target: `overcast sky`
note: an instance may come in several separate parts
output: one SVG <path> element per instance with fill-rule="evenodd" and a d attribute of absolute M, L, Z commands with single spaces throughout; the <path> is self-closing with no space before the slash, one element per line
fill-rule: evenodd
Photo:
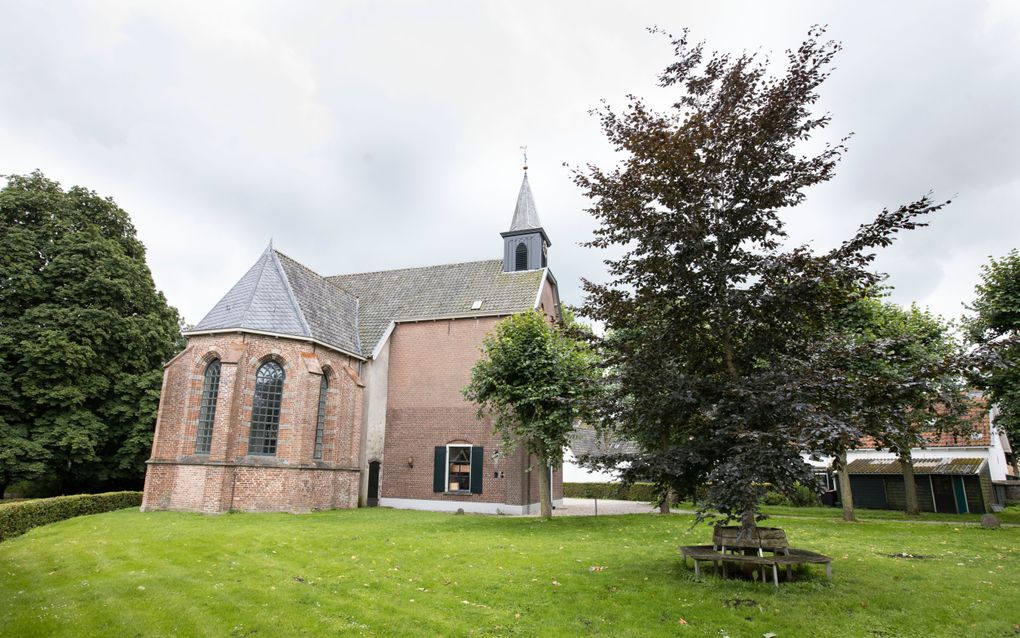
<path fill-rule="evenodd" d="M 7 2 L 0 3 L 0 174 L 25 173 L 37 168 L 66 186 L 82 184 L 114 198 L 134 219 L 157 285 L 189 323 L 196 323 L 254 262 L 268 242 L 324 275 L 500 257 L 521 179 L 520 145 L 528 145 L 531 182 L 540 217 L 551 239 L 550 263 L 566 303 L 580 303 L 579 277 L 603 278 L 602 256 L 580 246 L 594 227 L 564 165 L 611 164 L 614 158 L 589 112 L 602 98 L 621 106 L 628 92 L 661 102 L 669 96 L 654 80 L 672 56 L 667 40 L 644 31 L 654 24 L 676 33 L 686 27 L 715 50 L 756 50 L 780 59 L 785 48 L 798 46 L 811 24 L 823 23 L 844 46 L 831 79 L 822 87 L 822 106 L 835 116 L 825 139 L 855 133 L 835 179 L 810 191 L 805 205 L 787 215 L 791 242 L 811 242 L 819 251 L 834 246 L 883 207 L 908 202 L 930 191 L 955 203 L 881 255 L 877 267 L 889 274 L 895 302 L 920 304 L 952 318 L 973 295 L 980 265 L 1020 244 L 1020 4 L 1016 2 L 623 2 L 201 2 Z"/>

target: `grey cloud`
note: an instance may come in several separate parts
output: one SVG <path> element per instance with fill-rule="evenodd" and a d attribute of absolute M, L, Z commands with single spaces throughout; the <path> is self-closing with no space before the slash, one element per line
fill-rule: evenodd
<path fill-rule="evenodd" d="M 1020 11 L 1012 3 L 825 3 L 790 1 L 726 5 L 662 2 L 627 6 L 609 2 L 397 4 L 391 3 L 176 3 L 167 6 L 87 2 L 52 5 L 15 1 L 0 5 L 0 111 L 0 172 L 23 172 L 39 167 L 61 181 L 97 187 L 126 204 L 147 246 L 156 279 L 190 322 L 197 321 L 261 252 L 270 236 L 281 250 L 325 274 L 494 257 L 501 249 L 498 233 L 508 225 L 520 179 L 519 144 L 530 145 L 532 183 L 539 211 L 553 242 L 551 263 L 567 303 L 580 303 L 579 278 L 604 279 L 603 255 L 577 245 L 590 238 L 593 224 L 562 163 L 610 165 L 615 158 L 587 113 L 603 97 L 619 105 L 629 91 L 666 105 L 669 95 L 654 86 L 655 74 L 669 61 L 669 45 L 643 31 L 654 23 L 676 32 L 687 25 L 712 48 L 761 50 L 780 62 L 783 48 L 797 46 L 810 24 L 826 23 L 846 47 L 822 92 L 823 106 L 835 115 L 827 140 L 856 131 L 836 179 L 812 192 L 802 210 L 787 212 L 791 241 L 824 249 L 839 242 L 883 207 L 905 203 L 933 189 L 938 197 L 959 197 L 926 228 L 907 236 L 881 255 L 876 265 L 889 273 L 897 302 L 916 301 L 953 316 L 970 296 L 981 262 L 1016 245 L 1020 129 L 1014 122 L 1020 107 Z"/>

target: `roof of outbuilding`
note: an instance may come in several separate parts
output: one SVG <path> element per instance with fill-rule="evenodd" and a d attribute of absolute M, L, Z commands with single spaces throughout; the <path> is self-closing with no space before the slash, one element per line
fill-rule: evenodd
<path fill-rule="evenodd" d="M 366 355 L 374 351 L 391 322 L 464 316 L 512 314 L 534 309 L 545 275 L 545 269 L 515 272 L 503 272 L 501 259 L 332 276 L 326 279 L 341 287 L 359 299 L 360 336 Z M 478 308 L 473 307 L 477 302 L 482 302 Z"/>
<path fill-rule="evenodd" d="M 981 469 L 985 461 L 980 458 L 915 458 L 913 463 L 915 474 L 943 475 L 970 475 L 977 474 Z M 901 463 L 896 459 L 856 459 L 847 465 L 847 474 L 902 474 Z"/>
<path fill-rule="evenodd" d="M 358 327 L 358 302 L 355 297 L 270 246 L 252 267 L 189 333 L 225 330 L 251 330 L 314 340 L 356 356 L 362 356 Z"/>

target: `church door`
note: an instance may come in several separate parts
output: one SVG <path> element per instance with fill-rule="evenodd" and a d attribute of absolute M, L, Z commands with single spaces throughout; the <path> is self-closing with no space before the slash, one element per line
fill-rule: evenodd
<path fill-rule="evenodd" d="M 369 469 L 367 503 L 369 507 L 377 506 L 379 501 L 379 485 L 380 461 L 372 461 L 369 465 Z"/>

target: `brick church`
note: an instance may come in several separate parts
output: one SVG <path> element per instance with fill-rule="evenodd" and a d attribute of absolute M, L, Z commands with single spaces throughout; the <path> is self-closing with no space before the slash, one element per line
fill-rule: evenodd
<path fill-rule="evenodd" d="M 380 505 L 401 508 L 518 514 L 536 512 L 539 504 L 538 471 L 552 471 L 554 503 L 563 497 L 561 469 L 540 468 L 522 449 L 500 453 L 491 420 L 477 418 L 477 408 L 460 395 L 480 354 L 482 338 L 505 316 L 538 308 L 553 320 L 561 318 L 556 281 L 547 266 L 548 237 L 539 222 L 526 172 L 509 229 L 502 233 L 503 251 L 500 259 L 324 277 L 271 247 L 193 329 L 186 332 L 187 347 L 166 365 L 151 457 L 148 461 L 142 509 L 147 511 L 168 509 L 217 513 L 231 510 L 301 512 L 322 509 Z"/>

